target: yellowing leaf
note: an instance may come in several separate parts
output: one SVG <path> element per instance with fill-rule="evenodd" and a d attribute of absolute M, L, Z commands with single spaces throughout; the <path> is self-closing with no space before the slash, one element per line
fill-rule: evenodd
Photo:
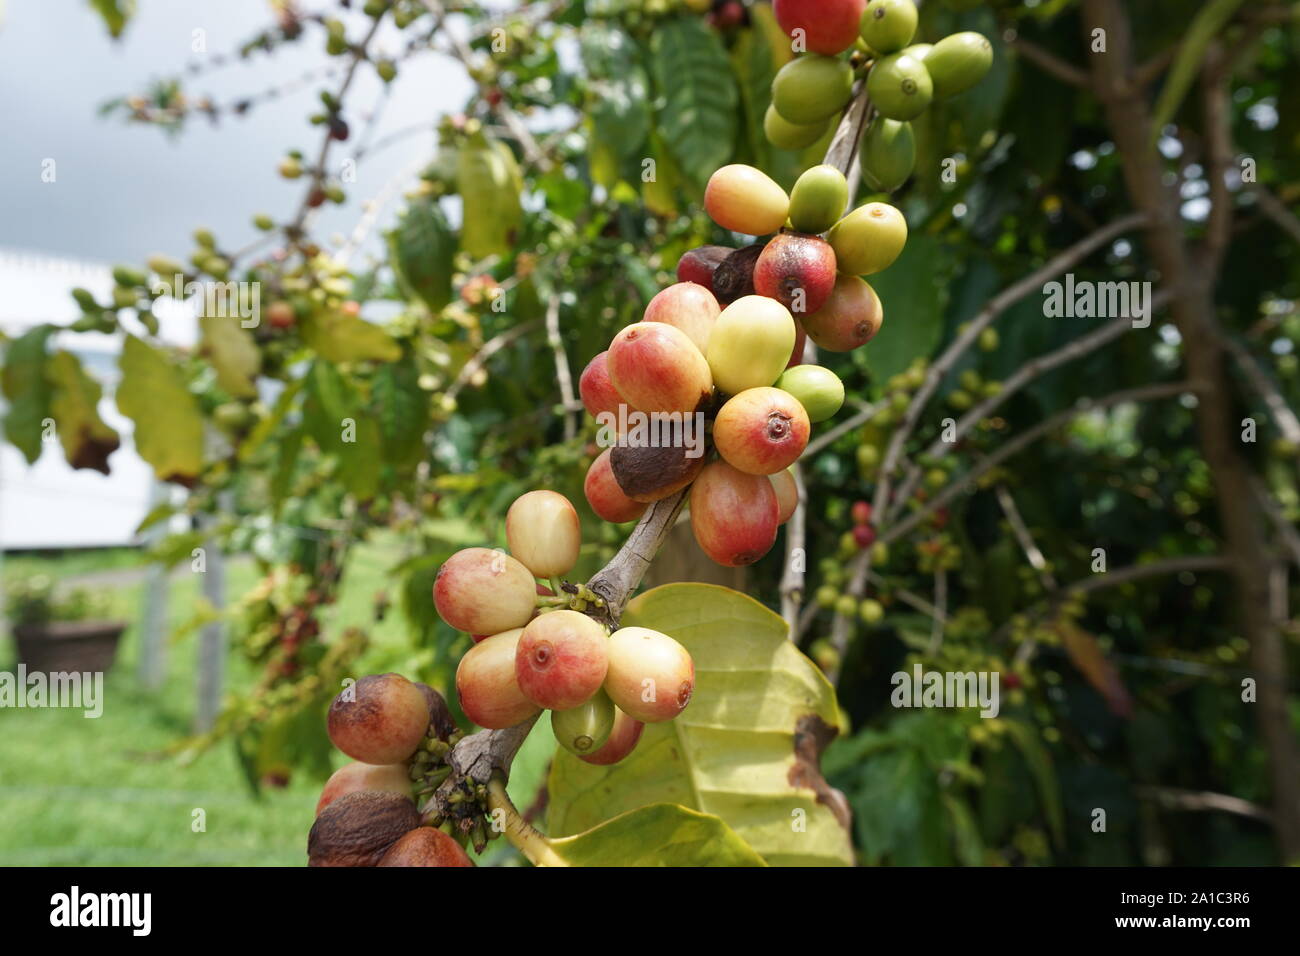
<path fill-rule="evenodd" d="M 119 362 L 122 378 L 117 391 L 117 404 L 120 411 L 135 423 L 134 442 L 139 455 L 152 465 L 159 479 L 192 486 L 203 465 L 203 422 L 197 403 L 179 372 L 162 353 L 132 336 L 127 336 Z"/>
<path fill-rule="evenodd" d="M 1062 620 L 1055 626 L 1066 652 L 1071 661 L 1084 677 L 1104 698 L 1109 709 L 1118 716 L 1128 718 L 1132 716 L 1133 702 L 1115 665 L 1108 659 L 1095 637 L 1067 620 Z"/>
<path fill-rule="evenodd" d="M 358 317 L 339 311 L 314 314 L 300 324 L 303 339 L 320 356 L 330 361 L 341 362 L 365 360 L 394 361 L 401 357 L 401 349 L 397 342 L 380 327 Z"/>
<path fill-rule="evenodd" d="M 59 438 L 68 461 L 74 468 L 88 468 L 109 474 L 108 457 L 120 444 L 117 433 L 100 418 L 97 405 L 102 393 L 102 387 L 84 371 L 79 360 L 71 352 L 61 351 L 53 355 L 46 366 L 46 376 L 53 390 L 49 406 L 51 417 L 55 420 Z"/>
<path fill-rule="evenodd" d="M 689 707 L 674 721 L 646 726 L 639 747 L 621 763 L 607 767 L 590 766 L 565 751 L 558 751 L 549 781 L 548 829 L 553 838 L 581 833 L 625 811 L 665 802 L 719 816 L 741 839 L 772 865 L 851 865 L 852 857 L 843 798 L 824 782 L 817 763 L 818 753 L 843 724 L 832 688 L 815 665 L 786 639 L 786 623 L 758 602 L 730 589 L 705 584 L 670 584 L 652 590 L 631 601 L 622 623 L 661 630 L 681 642 L 694 657 L 696 689 Z"/>
<path fill-rule="evenodd" d="M 569 866 L 631 867 L 654 867 L 765 866 L 764 860 L 718 817 L 671 804 L 654 804 L 620 814 L 582 834 L 547 841 L 552 851 Z"/>
<path fill-rule="evenodd" d="M 252 398 L 258 394 L 253 381 L 261 368 L 261 355 L 251 335 L 236 318 L 221 316 L 202 316 L 200 320 L 202 339 L 201 347 L 203 353 L 213 365 L 219 385 L 235 398 Z"/>

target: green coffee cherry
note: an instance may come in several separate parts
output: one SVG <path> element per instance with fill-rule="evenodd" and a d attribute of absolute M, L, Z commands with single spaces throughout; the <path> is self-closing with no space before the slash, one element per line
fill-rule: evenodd
<path fill-rule="evenodd" d="M 827 420 L 835 415 L 843 405 L 845 393 L 843 383 L 834 372 L 821 366 L 804 364 L 788 368 L 776 382 L 776 387 L 794 396 L 807 412 L 810 422 L 815 423 Z"/>
<path fill-rule="evenodd" d="M 869 47 L 880 54 L 891 54 L 903 48 L 912 40 L 917 27 L 918 13 L 914 0 L 871 0 L 866 5 L 859 23 L 860 36 Z"/>
<path fill-rule="evenodd" d="M 817 54 L 807 54 L 788 62 L 775 76 L 772 86 L 772 102 L 778 112 L 787 122 L 799 125 L 808 125 L 827 120 L 847 104 L 852 96 L 853 71 L 847 62 Z"/>
<path fill-rule="evenodd" d="M 875 64 L 868 77 L 867 90 L 873 104 L 881 115 L 891 119 L 905 121 L 914 119 L 927 109 L 933 97 L 933 83 L 924 63 L 907 53 L 901 52 L 886 57 Z"/>
<path fill-rule="evenodd" d="M 615 710 L 612 701 L 603 690 L 598 690 L 588 701 L 572 709 L 553 711 L 551 715 L 552 730 L 558 742 L 567 750 L 577 756 L 589 754 L 603 746 L 610 736 L 615 720 Z"/>
<path fill-rule="evenodd" d="M 809 168 L 797 180 L 790 194 L 789 220 L 795 230 L 812 234 L 820 234 L 831 228 L 843 215 L 848 204 L 849 194 L 846 177 L 836 167 L 824 164 Z"/>
<path fill-rule="evenodd" d="M 785 119 L 776 109 L 774 105 L 769 105 L 764 118 L 764 132 L 769 142 L 778 148 L 786 150 L 800 150 L 812 145 L 826 133 L 827 124 L 825 120 L 805 125 L 792 123 Z"/>
<path fill-rule="evenodd" d="M 859 616 L 863 622 L 873 625 L 878 623 L 884 618 L 884 608 L 879 602 L 873 599 L 864 599 L 858 607 L 858 612 Z"/>
<path fill-rule="evenodd" d="M 971 31 L 966 31 L 943 38 L 925 55 L 923 63 L 932 81 L 934 98 L 947 98 L 968 90 L 979 82 L 991 68 L 993 57 L 992 47 L 988 39 L 981 34 Z"/>
<path fill-rule="evenodd" d="M 915 167 L 916 153 L 915 141 L 911 123 L 889 119 L 882 116 L 876 118 L 864 134 L 860 150 L 859 159 L 864 179 L 871 189 L 883 192 L 892 192 L 901 186 L 911 175 Z"/>
<path fill-rule="evenodd" d="M 818 588 L 815 594 L 815 601 L 817 605 L 823 608 L 831 608 L 835 605 L 839 597 L 839 592 L 833 587 L 827 586 L 823 586 Z"/>
<path fill-rule="evenodd" d="M 837 614 L 851 617 L 857 612 L 857 602 L 851 595 L 842 595 L 838 599 L 835 605 L 835 610 Z"/>

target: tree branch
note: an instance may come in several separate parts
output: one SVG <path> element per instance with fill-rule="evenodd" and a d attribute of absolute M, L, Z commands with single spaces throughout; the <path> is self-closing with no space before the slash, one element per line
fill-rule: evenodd
<path fill-rule="evenodd" d="M 1089 84 L 1088 75 L 1086 71 L 1071 64 L 1043 48 L 1027 40 L 1017 37 L 1010 42 L 1010 46 L 1022 56 L 1049 74 L 1069 85 L 1080 88 L 1087 88 Z"/>

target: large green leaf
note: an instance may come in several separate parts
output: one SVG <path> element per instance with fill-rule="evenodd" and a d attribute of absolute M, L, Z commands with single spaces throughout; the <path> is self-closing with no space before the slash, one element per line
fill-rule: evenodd
<path fill-rule="evenodd" d="M 61 351 L 51 356 L 45 367 L 45 375 L 52 389 L 49 408 L 51 416 L 57 424 L 57 432 L 68 462 L 75 468 L 88 468 L 109 474 L 108 457 L 120 444 L 117 433 L 102 420 L 97 408 L 102 392 L 101 386 L 85 372 L 79 360 L 71 352 Z"/>
<path fill-rule="evenodd" d="M 203 460 L 203 422 L 200 411 L 179 370 L 160 352 L 137 338 L 127 335 L 119 362 L 122 377 L 116 394 L 118 409 L 135 423 L 134 442 L 139 455 L 153 466 L 159 479 L 189 486 L 198 476 Z"/>
<path fill-rule="evenodd" d="M 548 841 L 552 850 L 570 866 L 637 867 L 765 866 L 764 860 L 718 817 L 671 804 L 654 804 L 623 813 L 581 834 Z"/>
<path fill-rule="evenodd" d="M 433 200 L 425 198 L 414 201 L 408 206 L 395 229 L 389 234 L 390 256 L 398 280 L 408 298 L 417 298 L 425 303 L 432 312 L 437 313 L 451 301 L 453 262 L 456 250 L 456 238 L 437 204 Z"/>
<path fill-rule="evenodd" d="M 413 358 L 409 356 L 399 362 L 386 365 L 378 371 L 373 382 L 372 404 L 383 442 L 384 457 L 390 463 L 401 466 L 411 466 L 423 457 L 425 431 L 429 424 L 429 394 L 418 386 L 419 373 Z"/>
<path fill-rule="evenodd" d="M 1037 729 L 1028 724 L 1013 719 L 1004 719 L 1003 723 L 1009 732 L 1010 736 L 1021 752 L 1038 787 L 1040 801 L 1054 837 L 1059 845 L 1064 843 L 1064 820 L 1062 802 L 1058 781 L 1053 769 L 1050 755 L 1040 738 Z"/>
<path fill-rule="evenodd" d="M 593 126 L 593 140 L 611 148 L 620 163 L 630 158 L 643 156 L 642 147 L 650 128 L 649 80 L 639 61 L 636 44 L 624 31 L 605 22 L 593 21 L 583 27 L 580 46 L 583 62 L 588 74 L 590 99 L 588 110 Z"/>
<path fill-rule="evenodd" d="M 692 16 L 661 22 L 652 38 L 652 69 L 658 98 L 660 130 L 686 176 L 700 186 L 730 157 L 736 130 L 738 97 L 735 81 L 726 54 L 716 32 L 707 27 L 701 18 Z"/>
<path fill-rule="evenodd" d="M 941 336 L 944 284 L 941 280 L 941 268 L 944 258 L 938 242 L 927 236 L 914 234 L 909 237 L 903 252 L 893 264 L 881 273 L 866 277 L 883 304 L 884 320 L 879 332 L 861 352 L 877 383 L 906 370 L 914 359 L 929 356 Z"/>
<path fill-rule="evenodd" d="M 6 437 L 21 451 L 29 464 L 35 462 L 41 454 L 44 422 L 50 415 L 52 389 L 46 377 L 46 353 L 47 341 L 55 327 L 48 325 L 41 325 L 31 329 L 8 345 L 0 384 L 9 406 L 5 416 L 4 429 Z"/>
<path fill-rule="evenodd" d="M 203 316 L 199 318 L 201 333 L 201 348 L 204 355 L 211 363 L 216 373 L 218 384 L 231 395 L 238 398 L 256 398 L 257 392 L 254 380 L 261 368 L 261 356 L 251 334 L 234 318 L 223 316 Z"/>
<path fill-rule="evenodd" d="M 755 600 L 726 588 L 702 584 L 670 584 L 652 590 L 631 601 L 622 623 L 649 627 L 673 636 L 692 653 L 696 672 L 695 694 L 688 708 L 674 721 L 647 726 L 637 749 L 621 763 L 607 768 L 588 765 L 565 751 L 557 752 L 549 783 L 548 827 L 553 838 L 581 833 L 627 810 L 659 803 L 674 803 L 718 816 L 771 865 L 848 865 L 853 861 L 847 831 L 831 808 L 839 806 L 839 796 L 827 786 L 816 763 L 821 746 L 843 727 L 833 690 L 819 670 L 788 640 L 785 622 Z"/>
<path fill-rule="evenodd" d="M 380 327 L 358 317 L 342 311 L 332 311 L 312 315 L 300 324 L 303 340 L 322 357 L 334 362 L 368 360 L 393 361 L 401 357 L 401 349 L 397 342 Z"/>

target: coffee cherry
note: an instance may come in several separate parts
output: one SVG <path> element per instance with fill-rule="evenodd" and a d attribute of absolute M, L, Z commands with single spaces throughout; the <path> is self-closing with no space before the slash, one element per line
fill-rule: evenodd
<path fill-rule="evenodd" d="M 796 339 L 786 366 L 787 369 L 803 364 L 806 348 L 807 334 L 799 320 L 795 318 L 795 325 Z"/>
<path fill-rule="evenodd" d="M 863 0 L 774 0 L 773 13 L 780 27 L 793 38 L 799 30 L 808 50 L 830 56 L 837 55 L 852 46 L 858 35 L 858 26 L 863 8 Z"/>
<path fill-rule="evenodd" d="M 382 791 L 400 794 L 410 798 L 412 789 L 410 777 L 406 765 L 402 763 L 375 765 L 359 762 L 351 762 L 336 770 L 328 779 L 323 789 L 316 808 L 316 817 L 334 801 L 350 793 L 362 791 Z"/>
<path fill-rule="evenodd" d="M 716 461 L 706 466 L 690 489 L 690 521 L 697 543 L 712 560 L 725 566 L 739 567 L 754 563 L 770 550 L 775 541 L 779 519 L 779 505 L 770 480 L 763 476 L 746 474 L 724 461 Z"/>
<path fill-rule="evenodd" d="M 675 327 L 686 334 L 701 353 L 705 352 L 711 331 L 721 311 L 719 304 L 711 292 L 703 286 L 690 282 L 679 282 L 657 293 L 646 307 L 642 322 L 662 322 Z"/>
<path fill-rule="evenodd" d="M 439 568 L 434 588 L 434 600 L 439 615 L 453 628 L 475 634 L 492 634 L 523 626 L 532 616 L 536 607 L 535 581 L 530 571 L 519 561 L 502 552 L 483 548 L 467 548 L 456 553 Z"/>
<path fill-rule="evenodd" d="M 552 731 L 557 740 L 566 750 L 580 757 L 598 751 L 607 741 L 615 723 L 615 707 L 604 690 L 599 690 L 587 701 L 571 709 L 553 711 L 551 715 Z"/>
<path fill-rule="evenodd" d="M 376 765 L 397 763 L 406 760 L 418 747 L 428 728 L 430 716 L 427 702 L 419 689 L 403 676 L 395 673 L 365 676 L 336 696 L 328 711 L 328 734 L 334 745 L 353 759 Z"/>
<path fill-rule="evenodd" d="M 445 741 L 459 729 L 444 696 L 438 691 L 423 682 L 415 682 L 415 686 L 419 689 L 424 696 L 430 712 L 430 732 L 440 740 Z M 539 589 L 539 593 L 545 592 L 549 595 L 549 589 Z M 475 638 L 476 642 L 483 639 L 484 636 Z"/>
<path fill-rule="evenodd" d="M 391 792 L 373 791 L 358 791 L 341 796 L 324 809 L 316 819 L 309 834 L 308 845 L 309 867 L 342 867 L 375 866 L 394 843 L 420 824 L 420 815 L 409 796 Z"/>
<path fill-rule="evenodd" d="M 865 549 L 871 547 L 875 541 L 877 533 L 873 526 L 866 524 L 858 524 L 852 529 L 853 541 L 858 549 Z"/>
<path fill-rule="evenodd" d="M 843 173 L 836 167 L 825 164 L 811 167 L 799 176 L 790 194 L 790 222 L 794 229 L 808 234 L 820 234 L 831 228 L 844 214 L 849 201 L 849 193 L 847 181 Z"/>
<path fill-rule="evenodd" d="M 961 93 L 977 84 L 987 73 L 991 67 L 993 59 L 993 51 L 989 40 L 978 32 L 968 31 L 950 35 L 937 42 L 925 55 L 923 63 L 932 80 L 933 94 L 936 98 L 947 98 Z"/>
<path fill-rule="evenodd" d="M 905 245 L 907 237 L 907 223 L 897 207 L 885 203 L 873 202 L 860 207 L 838 222 L 831 230 L 828 237 L 835 253 L 839 272 L 845 275 L 869 275 L 882 271 L 895 261 Z"/>
<path fill-rule="evenodd" d="M 634 501 L 648 503 L 663 499 L 681 490 L 694 481 L 703 467 L 705 460 L 702 447 L 695 449 L 696 454 L 691 458 L 692 449 L 683 444 L 671 444 L 654 447 L 619 445 L 610 449 L 609 464 L 615 480 L 622 492 Z"/>
<path fill-rule="evenodd" d="M 467 717 L 476 724 L 487 729 L 502 729 L 521 723 L 538 713 L 539 708 L 521 692 L 516 679 L 515 663 L 522 627 L 488 637 L 471 647 L 462 658 L 457 668 L 456 685 L 461 707 Z"/>
<path fill-rule="evenodd" d="M 566 497 L 554 491 L 538 490 L 521 495 L 509 508 L 506 519 L 506 534 L 510 551 L 534 576 L 543 578 L 560 577 L 572 570 L 578 559 L 581 542 L 581 529 L 577 512 Z"/>
<path fill-rule="evenodd" d="M 810 422 L 815 423 L 827 420 L 835 415 L 843 404 L 845 395 L 843 383 L 830 369 L 816 365 L 798 365 L 785 371 L 777 381 L 776 387 L 792 395 L 803 406 Z"/>
<path fill-rule="evenodd" d="M 812 54 L 796 58 L 783 66 L 774 77 L 771 90 L 773 105 L 781 117 L 789 123 L 803 126 L 827 121 L 847 105 L 852 96 L 854 72 L 847 62 L 825 56 Z"/>
<path fill-rule="evenodd" d="M 900 50 L 909 44 L 915 34 L 918 18 L 918 11 L 914 0 L 868 0 L 859 22 L 859 31 L 863 41 L 879 54 L 890 54 Z"/>
<path fill-rule="evenodd" d="M 516 654 L 516 677 L 521 691 L 538 706 L 553 710 L 567 710 L 586 702 L 601 687 L 606 675 L 609 641 L 604 629 L 590 617 L 572 610 L 557 610 L 539 616 L 526 627 L 520 637 Z"/>
<path fill-rule="evenodd" d="M 865 181 L 871 189 L 883 192 L 891 192 L 897 189 L 911 176 L 915 166 L 916 150 L 913 131 L 910 123 L 877 116 L 863 136 L 859 156 L 860 165 Z"/>
<path fill-rule="evenodd" d="M 593 463 L 588 470 L 584 483 L 584 492 L 591 509 L 603 520 L 615 523 L 621 523 L 638 519 L 647 509 L 648 505 L 630 498 L 621 488 L 613 474 L 611 464 L 611 449 L 606 449 Z"/>
<path fill-rule="evenodd" d="M 296 316 L 294 308 L 288 301 L 276 301 L 267 307 L 267 320 L 271 327 L 279 329 L 291 328 L 296 322 Z"/>
<path fill-rule="evenodd" d="M 693 661 L 690 654 L 678 641 L 663 633 L 643 627 L 627 627 L 614 632 L 609 639 L 609 663 L 605 690 L 616 705 L 633 719 L 648 723 L 666 721 L 676 718 L 687 706 L 693 693 L 695 678 Z"/>
<path fill-rule="evenodd" d="M 807 334 L 819 348 L 834 352 L 844 352 L 857 348 L 871 340 L 879 330 L 883 322 L 883 308 L 877 295 L 867 282 L 855 275 L 840 275 L 827 301 L 820 310 L 801 319 Z"/>
<path fill-rule="evenodd" d="M 814 600 L 818 606 L 827 609 L 833 608 L 840 597 L 838 590 L 834 587 L 826 585 L 818 588 L 815 593 Z"/>
<path fill-rule="evenodd" d="M 933 96 L 933 86 L 930 74 L 922 61 L 905 52 L 900 52 L 885 57 L 873 66 L 867 80 L 867 90 L 873 104 L 883 117 L 903 121 L 915 119 L 929 107 Z"/>
<path fill-rule="evenodd" d="M 591 753 L 578 756 L 586 763 L 601 766 L 616 764 L 629 755 L 636 748 L 644 729 L 644 723 L 633 718 L 615 706 L 613 727 L 605 744 Z"/>
<path fill-rule="evenodd" d="M 878 601 L 871 599 L 865 599 L 860 604 L 858 610 L 859 616 L 863 622 L 873 625 L 878 623 L 884 618 L 884 608 Z"/>
<path fill-rule="evenodd" d="M 785 470 L 796 460 L 806 447 L 810 431 L 809 417 L 803 407 L 794 396 L 778 388 L 762 387 L 745 390 L 724 403 L 714 423 L 713 436 L 718 452 L 731 465 L 748 474 L 769 475 Z"/>
<path fill-rule="evenodd" d="M 846 594 L 839 597 L 835 604 L 834 609 L 837 614 L 847 616 L 853 616 L 857 608 L 857 603 L 853 597 Z"/>
<path fill-rule="evenodd" d="M 625 327 L 614 339 L 609 349 L 608 366 L 610 378 L 618 392 L 636 409 L 646 413 L 663 412 L 693 413 L 710 395 L 713 385 L 708 363 L 689 337 L 677 327 L 660 322 L 641 322 Z"/>
<path fill-rule="evenodd" d="M 714 293 L 713 276 L 720 263 L 735 250 L 729 247 L 708 245 L 692 249 L 683 254 L 677 265 L 676 275 L 679 282 L 693 282 Z"/>
<path fill-rule="evenodd" d="M 725 308 L 719 316 L 709 343 L 707 359 L 714 384 L 723 392 L 734 395 L 748 388 L 772 385 L 781 374 L 791 354 L 795 339 L 795 324 L 790 312 L 778 302 L 766 296 L 744 296 Z"/>
<path fill-rule="evenodd" d="M 740 233 L 759 236 L 775 232 L 782 228 L 789 213 L 789 198 L 783 189 L 765 173 L 751 166 L 740 164 L 733 164 L 717 169 L 709 179 L 705 193 L 705 210 L 719 226 Z"/>
<path fill-rule="evenodd" d="M 833 288 L 836 275 L 836 259 L 832 248 L 826 241 L 814 236 L 785 233 L 773 238 L 764 248 L 755 265 L 753 279 L 756 293 L 777 300 L 795 315 L 807 314 L 821 308 Z"/>
<path fill-rule="evenodd" d="M 579 392 L 585 408 L 597 420 L 602 413 L 612 414 L 617 422 L 620 406 L 627 404 L 609 379 L 608 366 L 608 350 L 598 354 L 590 361 L 579 378 Z"/>
<path fill-rule="evenodd" d="M 873 511 L 872 506 L 868 501 L 860 500 L 854 503 L 851 508 L 851 516 L 852 520 L 855 524 L 862 525 L 868 524 L 871 519 Z"/>
<path fill-rule="evenodd" d="M 808 124 L 794 124 L 783 118 L 774 105 L 769 104 L 764 117 L 764 133 L 769 142 L 777 148 L 791 151 L 800 150 L 812 145 L 824 136 L 828 127 L 828 120 L 823 120 Z"/>
<path fill-rule="evenodd" d="M 474 863 L 455 838 L 431 826 L 420 826 L 410 831 L 393 844 L 376 865 L 382 867 L 475 867 Z"/>
<path fill-rule="evenodd" d="M 784 524 L 792 515 L 798 504 L 798 487 L 792 472 L 788 468 L 768 476 L 778 500 L 778 524 Z"/>

